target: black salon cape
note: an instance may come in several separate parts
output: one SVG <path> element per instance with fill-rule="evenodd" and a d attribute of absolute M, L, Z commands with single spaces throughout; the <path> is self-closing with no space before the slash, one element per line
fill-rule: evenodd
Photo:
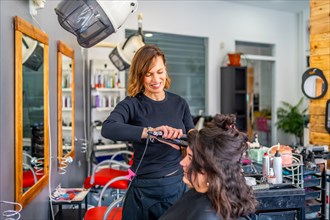
<path fill-rule="evenodd" d="M 221 217 L 217 215 L 215 210 L 212 206 L 210 201 L 205 193 L 198 193 L 195 189 L 191 189 L 185 193 L 181 198 L 177 200 L 175 204 L 168 209 L 158 220 L 221 220 Z M 240 217 L 236 220 L 247 220 L 256 219 L 254 214 L 247 216 Z"/>
<path fill-rule="evenodd" d="M 212 206 L 210 201 L 205 193 L 198 193 L 195 189 L 191 189 L 185 193 L 181 198 L 177 200 L 177 202 L 164 213 L 159 220 L 217 220 L 221 219 L 216 213 Z"/>

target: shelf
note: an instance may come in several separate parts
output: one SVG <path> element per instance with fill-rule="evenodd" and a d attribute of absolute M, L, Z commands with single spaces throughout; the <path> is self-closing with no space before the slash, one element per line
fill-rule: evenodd
<path fill-rule="evenodd" d="M 72 92 L 72 89 L 70 88 L 62 88 L 62 92 Z"/>
<path fill-rule="evenodd" d="M 72 131 L 72 127 L 68 126 L 62 126 L 62 130 L 65 131 Z"/>
<path fill-rule="evenodd" d="M 306 205 L 305 212 L 306 214 L 320 211 L 322 203 L 318 201 L 311 199 L 313 200 L 306 200 Z"/>
<path fill-rule="evenodd" d="M 103 111 L 111 111 L 115 108 L 111 107 L 95 107 L 92 109 L 94 109 L 100 112 Z"/>
<path fill-rule="evenodd" d="M 64 145 L 62 146 L 62 150 L 71 150 L 72 148 L 72 146 Z"/>
<path fill-rule="evenodd" d="M 312 188 L 307 187 L 305 190 L 306 197 L 304 198 L 307 200 L 315 199 L 319 199 L 321 194 L 321 190 L 320 189 L 316 187 L 312 187 Z"/>
<path fill-rule="evenodd" d="M 116 144 L 100 145 L 95 145 L 94 147 L 96 151 L 107 150 L 116 150 L 124 148 L 128 147 L 127 146 L 127 145 L 123 143 L 124 144 Z"/>
<path fill-rule="evenodd" d="M 98 92 L 119 92 L 126 91 L 126 89 L 124 88 L 96 88 L 94 89 Z"/>
<path fill-rule="evenodd" d="M 304 188 L 312 187 L 316 186 L 319 186 L 321 182 L 321 178 L 313 178 L 309 179 L 304 179 Z"/>
<path fill-rule="evenodd" d="M 127 89 L 125 88 L 126 82 L 124 71 L 118 71 L 110 60 L 92 59 L 89 60 L 89 74 L 87 77 L 87 101 L 88 109 L 87 113 L 88 117 L 87 116 L 88 123 L 92 126 L 88 126 L 88 132 L 90 135 L 91 147 L 90 151 L 92 151 L 90 160 L 92 164 L 102 161 L 100 158 L 106 158 L 109 154 L 113 154 L 119 150 L 126 149 L 127 145 L 116 145 L 112 143 L 123 143 L 121 142 L 115 142 L 110 139 L 103 137 L 101 133 L 102 126 L 102 122 L 108 118 L 110 113 L 114 110 L 116 105 L 125 98 Z"/>

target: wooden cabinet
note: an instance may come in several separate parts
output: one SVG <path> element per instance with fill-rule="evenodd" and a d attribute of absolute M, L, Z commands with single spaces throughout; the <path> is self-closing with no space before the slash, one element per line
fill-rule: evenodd
<path fill-rule="evenodd" d="M 220 95 L 221 99 L 220 104 L 221 102 L 221 114 L 235 114 L 237 119 L 237 124 L 238 128 L 242 131 L 247 131 L 248 115 L 248 91 L 247 86 L 248 88 L 247 81 L 247 67 L 225 66 L 227 67 L 221 67 L 220 78 L 221 82 Z"/>

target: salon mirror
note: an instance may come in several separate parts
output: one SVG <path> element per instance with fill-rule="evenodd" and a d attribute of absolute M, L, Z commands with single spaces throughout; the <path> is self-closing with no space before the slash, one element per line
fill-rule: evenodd
<path fill-rule="evenodd" d="M 16 16 L 14 19 L 15 27 L 15 181 L 16 185 L 15 192 L 16 202 L 20 203 L 23 207 L 29 203 L 43 188 L 47 184 L 49 172 L 48 168 L 49 160 L 49 141 L 48 118 L 48 74 L 49 70 L 48 45 L 48 35 L 21 18 Z"/>
<path fill-rule="evenodd" d="M 330 98 L 328 101 L 327 99 L 326 106 L 326 112 L 325 123 L 325 127 L 329 134 L 330 132 Z"/>
<path fill-rule="evenodd" d="M 59 41 L 57 46 L 58 48 L 57 53 L 58 65 L 57 63 L 58 81 L 57 85 L 58 91 L 58 155 L 59 167 L 66 165 L 61 163 L 65 157 L 70 157 L 74 158 L 74 124 L 75 126 L 74 119 L 74 50 L 67 45 L 63 42 Z"/>
<path fill-rule="evenodd" d="M 325 95 L 327 91 L 328 85 L 327 81 L 323 73 L 320 69 L 316 68 L 311 68 L 306 71 L 305 72 L 302 77 L 302 90 L 305 96 L 310 99 L 316 99 L 321 98 Z"/>

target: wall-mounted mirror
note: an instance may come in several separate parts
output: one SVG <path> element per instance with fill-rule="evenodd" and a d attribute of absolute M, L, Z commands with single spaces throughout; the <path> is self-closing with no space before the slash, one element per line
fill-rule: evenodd
<path fill-rule="evenodd" d="M 328 101 L 327 99 L 326 106 L 326 112 L 325 123 L 325 127 L 329 134 L 330 132 L 330 98 Z"/>
<path fill-rule="evenodd" d="M 326 79 L 323 73 L 320 69 L 316 68 L 311 68 L 304 72 L 304 73 L 302 77 L 302 90 L 305 96 L 310 99 L 317 99 L 322 97 L 326 94 L 328 86 L 327 80 Z"/>
<path fill-rule="evenodd" d="M 21 18 L 16 16 L 14 19 L 15 27 L 15 179 L 16 186 L 15 193 L 16 201 L 24 206 L 30 202 L 43 188 L 48 183 L 49 145 L 48 114 L 48 75 L 49 71 L 48 42 L 48 35 Z"/>
<path fill-rule="evenodd" d="M 68 157 L 74 157 L 74 132 L 75 128 L 74 117 L 74 50 L 61 41 L 58 41 L 58 50 L 57 54 L 58 64 L 57 68 L 58 76 L 58 151 L 59 165 L 61 168 L 62 164 L 63 158 Z"/>

